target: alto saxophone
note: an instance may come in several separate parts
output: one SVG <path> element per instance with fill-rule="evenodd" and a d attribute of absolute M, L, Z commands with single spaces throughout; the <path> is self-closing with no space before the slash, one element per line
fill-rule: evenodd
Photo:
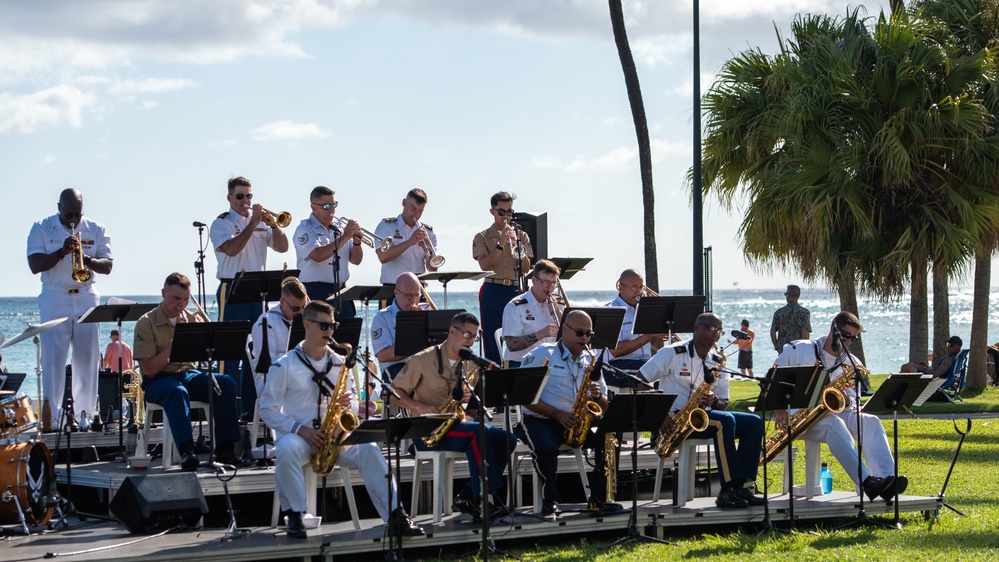
<path fill-rule="evenodd" d="M 329 475 L 333 470 L 339 455 L 341 443 L 360 423 L 357 415 L 348 408 L 340 405 L 340 398 L 346 391 L 350 367 L 346 360 L 341 367 L 336 384 L 331 394 L 330 402 L 323 420 L 320 430 L 325 437 L 324 445 L 311 452 L 310 463 L 315 473 L 324 476 Z M 348 344 L 342 344 L 334 342 L 334 345 L 346 350 L 345 356 L 351 355 L 352 347 Z"/>
<path fill-rule="evenodd" d="M 707 430 L 709 420 L 707 412 L 699 406 L 700 399 L 709 392 L 715 381 L 715 374 L 726 364 L 726 357 L 722 354 L 718 354 L 721 358 L 716 368 L 704 373 L 704 380 L 690 396 L 685 404 L 673 417 L 674 424 L 671 431 L 658 436 L 653 446 L 654 450 L 661 458 L 666 459 L 676 451 L 680 445 L 691 433 Z"/>
<path fill-rule="evenodd" d="M 580 421 L 571 429 L 566 430 L 565 437 L 566 444 L 572 448 L 580 448 L 584 443 L 594 418 L 602 415 L 603 411 L 600 405 L 589 398 L 588 394 L 592 371 L 596 365 L 595 353 L 587 346 L 584 350 L 591 356 L 591 362 L 584 372 L 573 406 L 570 413 Z"/>
<path fill-rule="evenodd" d="M 761 462 L 770 463 L 783 451 L 787 444 L 804 434 L 827 412 L 840 413 L 846 408 L 847 400 L 840 391 L 854 383 L 853 366 L 846 366 L 842 374 L 823 388 L 820 398 L 819 404 L 812 408 L 802 409 L 789 417 L 786 428 L 779 429 L 766 440 L 764 450 L 761 456 Z M 822 365 L 817 363 L 816 370 L 821 369 Z"/>
<path fill-rule="evenodd" d="M 466 413 L 462 405 L 461 401 L 451 398 L 437 410 L 439 414 L 447 414 L 451 416 L 447 419 L 430 434 L 422 438 L 423 442 L 429 447 L 435 447 L 452 427 L 457 423 L 465 422 L 467 418 Z M 455 369 L 461 369 L 462 362 L 460 360 Z"/>

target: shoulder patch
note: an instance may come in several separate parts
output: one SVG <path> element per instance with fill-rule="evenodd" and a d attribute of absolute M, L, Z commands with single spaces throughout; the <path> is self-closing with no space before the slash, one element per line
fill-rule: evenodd
<path fill-rule="evenodd" d="M 297 240 L 299 245 L 304 245 L 308 242 L 309 238 L 309 234 L 306 232 L 302 232 L 304 233 L 300 236 L 299 236 Z"/>
<path fill-rule="evenodd" d="M 393 223 L 397 222 L 397 217 L 388 217 L 381 220 L 383 220 L 383 222 L 389 223 Z"/>
<path fill-rule="evenodd" d="M 219 217 L 216 218 L 221 219 L 225 219 L 230 213 L 230 211 L 227 211 L 217 216 Z"/>
<path fill-rule="evenodd" d="M 513 300 L 513 303 L 518 306 L 520 305 L 524 305 L 528 303 L 527 299 L 523 297 L 520 297 Z"/>
<path fill-rule="evenodd" d="M 425 229 L 429 230 L 433 230 L 433 227 L 430 225 L 423 223 L 422 225 Z"/>
<path fill-rule="evenodd" d="M 382 334 L 382 328 L 378 328 L 372 331 L 372 338 L 373 340 L 380 339 Z"/>
<path fill-rule="evenodd" d="M 534 356 L 529 354 L 529 355 L 525 356 L 522 361 L 522 366 L 526 366 L 534 362 L 535 357 Z"/>

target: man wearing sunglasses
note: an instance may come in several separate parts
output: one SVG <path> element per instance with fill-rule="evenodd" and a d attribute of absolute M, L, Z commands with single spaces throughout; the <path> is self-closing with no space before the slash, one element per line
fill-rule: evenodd
<path fill-rule="evenodd" d="M 299 223 L 294 235 L 294 240 L 300 277 L 311 300 L 325 300 L 345 287 L 350 275 L 349 264 L 359 265 L 363 257 L 361 237 L 363 232 L 355 220 L 341 220 L 334 224 L 337 205 L 333 190 L 324 186 L 316 186 L 310 194 L 311 215 Z M 351 318 L 357 316 L 353 301 L 341 301 L 340 310 L 336 311 L 339 318 Z"/>
<path fill-rule="evenodd" d="M 288 240 L 283 230 L 275 224 L 269 224 L 261 205 L 252 203 L 253 196 L 251 182 L 243 176 L 229 179 L 227 199 L 230 209 L 218 216 L 211 224 L 209 234 L 217 260 L 217 276 L 219 283 L 216 295 L 219 311 L 218 321 L 255 321 L 260 315 L 260 303 L 229 303 L 229 294 L 233 286 L 233 280 L 241 271 L 257 272 L 266 270 L 267 247 L 281 253 L 287 252 L 289 248 Z M 243 413 L 250 413 L 256 398 L 252 375 L 248 366 L 240 370 L 241 361 L 222 361 L 222 371 L 240 382 Z"/>
<path fill-rule="evenodd" d="M 521 293 L 522 277 L 530 268 L 531 259 L 534 255 L 527 232 L 515 229 L 510 223 L 514 216 L 513 202 L 516 196 L 501 190 L 493 195 L 490 200 L 493 222 L 491 226 L 475 235 L 472 249 L 473 257 L 478 263 L 481 270 L 494 273 L 485 279 L 479 293 L 479 301 L 486 357 L 497 363 L 501 361 L 500 351 L 495 342 L 495 331 L 501 327 L 505 306 L 515 297 Z M 524 253 L 519 261 L 513 255 L 514 247 Z"/>
<path fill-rule="evenodd" d="M 319 430 L 328 408 L 326 400 L 337 400 L 344 407 L 357 412 L 358 404 L 353 377 L 349 374 L 344 394 L 324 399 L 318 381 L 324 377 L 330 385 L 324 387 L 327 391 L 336 385 L 345 358 L 329 348 L 335 326 L 332 306 L 322 301 L 313 301 L 306 306 L 303 313 L 305 339 L 295 348 L 275 363 L 270 369 L 261 399 L 260 414 L 265 423 L 276 431 L 278 436 L 275 446 L 275 486 L 282 509 L 288 516 L 287 535 L 298 539 L 308 537 L 301 516 L 307 509 L 307 494 L 314 494 L 316 490 L 306 490 L 304 470 L 312 470 L 308 465 L 313 450 L 325 446 L 326 436 Z M 405 536 L 423 535 L 424 530 L 412 523 L 400 502 L 396 481 L 391 481 L 393 502 L 390 510 L 387 485 L 388 465 L 377 443 L 341 446 L 337 463 L 343 468 L 360 470 L 369 496 L 382 519 Z"/>
<path fill-rule="evenodd" d="M 421 294 L 421 287 L 419 279 L 412 272 L 404 272 L 395 279 L 394 298 L 391 304 L 387 307 L 378 311 L 374 317 L 371 326 L 371 336 L 372 348 L 382 370 L 388 374 L 390 380 L 394 379 L 405 363 L 407 356 L 398 356 L 395 352 L 395 330 L 396 318 L 399 311 L 417 311 L 429 308 L 429 304 L 420 302 Z"/>
<path fill-rule="evenodd" d="M 569 313 L 562 327 L 562 339 L 557 343 L 544 343 L 533 349 L 523 360 L 523 367 L 542 366 L 547 359 L 550 373 L 537 403 L 523 406 L 521 422 L 515 428 L 516 436 L 532 448 L 535 469 L 542 482 L 543 516 L 556 515 L 560 512 L 558 504 L 560 496 L 557 484 L 557 475 L 559 448 L 566 443 L 565 435 L 567 430 L 576 426 L 580 422 L 571 412 L 581 385 L 586 385 L 589 397 L 605 410 L 608 406 L 607 388 L 602 375 L 595 383 L 586 374 L 594 359 L 587 348 L 594 334 L 592 320 L 584 311 L 577 310 Z M 604 433 L 591 431 L 583 446 L 594 451 L 594 468 L 589 477 L 591 495 L 588 499 L 588 508 L 597 511 L 610 511 L 623 509 L 620 504 L 604 502 L 607 482 L 604 467 Z"/>
<path fill-rule="evenodd" d="M 402 212 L 396 217 L 384 218 L 376 227 L 374 233 L 378 239 L 391 239 L 393 244 L 386 249 L 377 248 L 375 254 L 381 264 L 380 283 L 387 285 L 393 284 L 399 275 L 405 272 L 411 272 L 418 275 L 428 271 L 437 271 L 429 262 L 425 248 L 432 248 L 436 253 L 437 245 L 437 238 L 431 226 L 419 223 L 428 200 L 426 192 L 421 189 L 415 188 L 410 190 L 402 201 Z"/>
<path fill-rule="evenodd" d="M 502 332 L 506 350 L 504 358 L 512 369 L 518 366 L 523 357 L 542 343 L 554 343 L 558 334 L 560 318 L 564 308 L 552 295 L 558 283 L 560 268 L 550 261 L 543 259 L 536 262 L 533 273 L 531 289 L 526 293 L 511 300 L 504 309 L 503 314 Z"/>
<path fill-rule="evenodd" d="M 252 327 L 248 338 L 247 349 L 250 365 L 253 373 L 255 386 L 258 396 L 262 392 L 267 373 L 271 365 L 287 352 L 292 324 L 296 316 L 300 316 L 306 305 L 310 302 L 302 283 L 296 277 L 286 277 L 282 282 L 279 302 L 258 318 Z"/>
<path fill-rule="evenodd" d="M 716 501 L 717 506 L 723 508 L 742 508 L 764 504 L 764 500 L 747 487 L 755 484 L 758 471 L 764 428 L 762 420 L 756 415 L 743 412 L 729 412 L 729 372 L 723 367 L 725 356 L 718 351 L 717 343 L 722 332 L 722 321 L 716 314 L 704 313 L 696 318 L 692 339 L 665 347 L 640 369 L 641 374 L 650 382 L 660 381 L 660 388 L 664 393 L 678 395 L 672 406 L 673 411 L 666 416 L 660 429 L 661 434 L 671 433 L 676 425 L 672 417 L 689 402 L 696 389 L 706 382 L 712 384 L 710 390 L 699 398 L 698 406 L 706 410 L 709 420 L 707 430 L 692 433 L 690 438 L 714 438 L 716 457 L 721 473 L 721 489 Z"/>
<path fill-rule="evenodd" d="M 471 348 L 478 339 L 479 321 L 469 312 L 460 312 L 453 317 L 445 342 L 420 351 L 410 357 L 392 385 L 399 395 L 397 405 L 408 410 L 410 416 L 441 413 L 441 408 L 453 399 L 460 405 L 469 403 L 472 388 L 478 379 L 479 369 L 472 361 L 462 360 L 459 354 L 462 348 Z M 481 493 L 480 465 L 483 448 L 479 442 L 480 425 L 477 421 L 456 422 L 432 449 L 421 439 L 414 440 L 413 445 L 418 450 L 436 450 L 464 452 L 468 461 L 472 500 L 456 499 L 454 506 L 460 511 L 474 515 L 473 519 L 480 517 Z M 514 436 L 498 428 L 487 426 L 485 456 L 488 463 L 488 484 L 493 495 L 489 517 L 503 513 L 505 489 L 503 474 L 510 458 L 505 454 L 517 444 Z M 477 417 L 479 404 L 469 404 L 465 414 L 471 419 Z"/>
<path fill-rule="evenodd" d="M 827 443 L 831 452 L 847 473 L 871 500 L 880 497 L 889 501 L 895 494 L 894 462 L 885 429 L 877 416 L 859 412 L 855 385 L 840 390 L 849 405 L 840 413 L 826 412 L 803 436 L 804 440 Z M 828 334 L 815 340 L 798 340 L 785 345 L 776 362 L 778 367 L 814 365 L 819 362 L 829 373 L 830 382 L 843 376 L 845 367 L 863 368 L 862 362 L 848 351 L 849 345 L 858 338 L 863 327 L 856 315 L 846 310 L 835 314 Z M 864 455 L 867 465 L 860 463 L 856 442 L 858 414 L 862 428 Z M 787 427 L 787 412 L 778 410 L 775 415 L 777 427 Z M 899 495 L 906 490 L 908 483 L 907 476 L 899 475 L 897 485 Z"/>

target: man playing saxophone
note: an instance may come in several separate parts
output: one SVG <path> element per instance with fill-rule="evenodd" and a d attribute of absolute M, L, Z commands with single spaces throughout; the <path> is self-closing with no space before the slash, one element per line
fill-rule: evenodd
<path fill-rule="evenodd" d="M 840 413 L 826 412 L 802 437 L 807 440 L 827 443 L 831 452 L 856 484 L 861 484 L 865 494 L 872 500 L 878 497 L 889 500 L 894 494 L 894 463 L 884 426 L 876 416 L 859 412 L 855 387 L 850 385 L 840 391 L 846 399 L 848 405 Z M 864 368 L 859 359 L 848 352 L 849 345 L 856 339 L 863 328 L 857 316 L 847 311 L 841 311 L 835 315 L 828 334 L 815 340 L 798 340 L 785 345 L 776 362 L 778 367 L 815 365 L 820 362 L 829 373 L 831 382 L 843 376 L 846 367 Z M 864 455 L 870 470 L 860 462 L 857 444 L 857 414 L 861 417 Z M 779 428 L 787 427 L 787 412 L 778 410 L 776 414 L 776 423 Z M 898 493 L 904 492 L 908 483 L 906 476 L 898 475 Z"/>
<path fill-rule="evenodd" d="M 470 348 L 478 339 L 479 320 L 469 312 L 460 312 L 453 317 L 445 342 L 421 351 L 411 356 L 392 384 L 399 395 L 397 405 L 408 410 L 411 416 L 455 412 L 442 412 L 442 407 L 454 400 L 454 407 L 460 407 L 471 398 L 471 388 L 479 376 L 474 363 L 460 358 L 459 352 L 464 348 Z M 416 450 L 436 450 L 464 452 L 468 461 L 472 501 L 461 498 L 455 499 L 454 508 L 480 518 L 481 492 L 479 465 L 483 448 L 479 443 L 480 426 L 478 422 L 457 421 L 432 446 L 420 439 L 414 440 Z M 512 435 L 498 428 L 486 426 L 485 457 L 488 463 L 488 484 L 493 495 L 489 517 L 503 513 L 504 484 L 503 473 L 508 462 L 507 452 L 515 446 L 516 440 Z M 470 418 L 475 416 L 475 404 L 466 413 Z"/>
<path fill-rule="evenodd" d="M 515 429 L 515 434 L 532 448 L 535 469 L 542 482 L 542 511 L 545 516 L 558 514 L 560 497 L 557 482 L 558 455 L 560 446 L 566 443 L 566 433 L 581 422 L 579 412 L 573 412 L 577 395 L 584 391 L 603 411 L 608 407 L 607 386 L 598 372 L 596 381 L 591 377 L 594 358 L 587 346 L 594 334 L 591 317 L 583 311 L 577 310 L 569 313 L 562 327 L 561 342 L 541 344 L 524 357 L 522 367 L 539 367 L 547 360 L 551 371 L 537 404 L 523 406 L 522 420 Z M 605 471 L 605 434 L 598 430 L 585 436 L 584 447 L 594 450 L 595 457 L 594 468 L 589 477 L 591 494 L 587 504 L 590 509 L 600 511 L 612 511 L 622 509 L 620 504 L 605 502 L 607 478 Z"/>
<path fill-rule="evenodd" d="M 683 408 L 703 383 L 715 380 L 711 390 L 701 395 L 698 406 L 706 411 L 708 419 L 708 429 L 692 432 L 691 438 L 714 438 L 717 462 L 721 470 L 722 486 L 715 505 L 724 508 L 742 508 L 752 505 L 762 505 L 764 501 L 745 485 L 755 483 L 764 432 L 763 424 L 758 416 L 747 413 L 726 411 L 729 400 L 729 373 L 720 367 L 725 357 L 719 353 L 716 344 L 722 332 L 722 321 L 716 314 L 703 313 L 696 320 L 692 339 L 664 348 L 639 370 L 649 382 L 660 381 L 660 389 L 667 394 L 676 394 L 673 413 Z M 675 425 L 672 414 L 664 419 L 660 432 L 668 435 L 674 431 Z"/>
<path fill-rule="evenodd" d="M 316 492 L 306 488 L 303 470 L 309 463 L 313 450 L 326 444 L 325 436 L 319 429 L 328 407 L 326 400 L 337 400 L 344 407 L 356 412 L 357 404 L 352 377 L 348 380 L 343 395 L 325 398 L 319 385 L 320 378 L 327 378 L 330 388 L 335 386 L 345 358 L 328 348 L 335 325 L 332 307 L 323 301 L 311 301 L 302 312 L 306 338 L 295 348 L 275 362 L 269 370 L 261 399 L 260 414 L 265 423 L 277 433 L 275 448 L 275 483 L 282 510 L 288 515 L 287 534 L 293 538 L 307 538 L 302 517 L 307 508 L 307 494 Z M 370 498 L 382 519 L 408 536 L 422 535 L 424 531 L 413 523 L 400 503 L 396 483 L 391 482 L 393 503 L 390 510 L 385 482 L 389 467 L 376 443 L 340 447 L 338 462 L 341 467 L 358 469 L 362 474 Z"/>

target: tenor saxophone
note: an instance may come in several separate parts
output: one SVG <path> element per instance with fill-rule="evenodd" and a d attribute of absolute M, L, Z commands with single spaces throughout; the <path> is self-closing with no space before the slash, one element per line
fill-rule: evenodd
<path fill-rule="evenodd" d="M 671 431 L 658 436 L 653 446 L 654 450 L 661 458 L 666 459 L 676 451 L 680 445 L 691 433 L 707 430 L 709 420 L 707 412 L 699 406 L 700 399 L 709 392 L 715 381 L 715 374 L 726 364 L 726 357 L 722 354 L 717 354 L 721 358 L 716 368 L 704 373 L 704 380 L 690 396 L 685 404 L 673 417 L 674 424 Z"/>
<path fill-rule="evenodd" d="M 572 448 L 580 448 L 584 443 L 594 418 L 602 415 L 603 411 L 600 405 L 589 398 L 588 394 L 592 371 L 596 365 L 595 353 L 587 346 L 584 350 L 591 356 L 591 363 L 586 369 L 581 379 L 579 388 L 571 412 L 579 421 L 573 428 L 566 430 L 565 439 L 567 445 Z"/>
<path fill-rule="evenodd" d="M 312 452 L 310 462 L 314 472 L 323 476 L 327 476 L 333 471 L 340 452 L 341 443 L 360 423 L 356 414 L 349 409 L 340 405 L 340 398 L 346 390 L 350 368 L 346 361 L 341 367 L 337 381 L 331 396 L 329 405 L 320 428 L 325 438 L 324 444 Z M 333 343 L 346 350 L 345 356 L 349 356 L 352 349 L 349 344 Z"/>
<path fill-rule="evenodd" d="M 823 388 L 818 405 L 812 408 L 802 409 L 789 417 L 786 428 L 777 430 L 766 440 L 764 450 L 761 456 L 761 463 L 770 463 L 785 449 L 786 445 L 806 432 L 827 412 L 840 413 L 846 408 L 847 400 L 840 391 L 853 384 L 853 366 L 846 366 L 842 374 Z M 822 365 L 818 364 L 815 369 L 820 369 Z M 862 368 L 862 374 L 867 369 Z"/>

